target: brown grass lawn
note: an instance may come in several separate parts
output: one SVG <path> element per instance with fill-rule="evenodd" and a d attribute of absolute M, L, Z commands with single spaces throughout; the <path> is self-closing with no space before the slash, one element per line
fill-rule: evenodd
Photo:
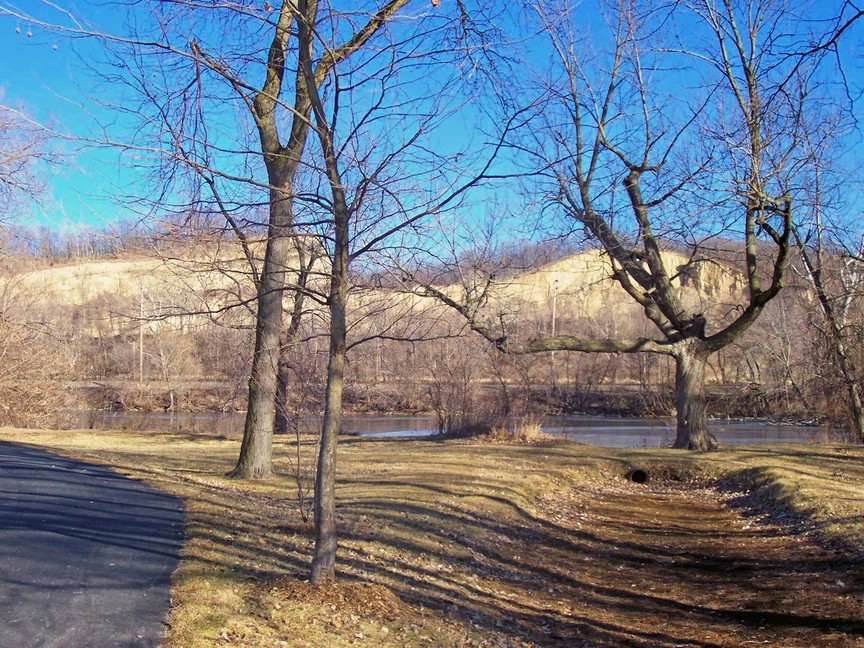
<path fill-rule="evenodd" d="M 184 498 L 189 516 L 188 537 L 175 582 L 164 647 L 176 648 L 220 646 L 693 646 L 864 646 L 864 448 L 829 445 L 742 449 L 700 454 L 667 450 L 611 451 L 558 440 L 527 444 L 456 442 L 342 440 L 339 453 L 340 580 L 336 586 L 317 590 L 304 581 L 311 553 L 311 528 L 298 514 L 290 443 L 276 441 L 278 479 L 249 483 L 225 479 L 238 451 L 237 441 L 156 433 L 2 429 L 0 437 L 104 464 Z M 647 485 L 633 484 L 624 477 L 632 467 L 644 467 L 652 478 Z"/>

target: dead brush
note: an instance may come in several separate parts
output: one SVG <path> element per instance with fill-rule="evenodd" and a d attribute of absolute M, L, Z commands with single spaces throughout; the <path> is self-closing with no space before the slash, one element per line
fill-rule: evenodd
<path fill-rule="evenodd" d="M 505 423 L 500 423 L 492 426 L 484 436 L 487 441 L 501 443 L 511 442 L 526 443 L 534 443 L 551 439 L 552 436 L 543 431 L 541 424 L 537 421 L 532 419 L 528 419 L 519 422 L 513 426 L 509 426 Z"/>

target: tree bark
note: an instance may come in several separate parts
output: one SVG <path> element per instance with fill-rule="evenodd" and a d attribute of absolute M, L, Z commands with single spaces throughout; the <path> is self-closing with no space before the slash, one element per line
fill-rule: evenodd
<path fill-rule="evenodd" d="M 348 271 L 351 260 L 349 230 L 351 215 L 346 198 L 346 191 L 340 175 L 339 160 L 334 144 L 335 112 L 333 121 L 328 120 L 319 90 L 331 69 L 362 46 L 410 0 L 390 0 L 373 15 L 365 26 L 358 31 L 343 45 L 326 53 L 313 70 L 313 37 L 317 0 L 298 0 L 296 8 L 306 18 L 297 21 L 298 48 L 298 73 L 305 81 L 306 96 L 315 118 L 316 130 L 324 157 L 326 173 L 332 196 L 333 247 L 330 291 L 328 297 L 330 320 L 330 345 L 323 421 L 316 478 L 314 509 L 315 545 L 309 582 L 318 585 L 334 581 L 337 545 L 335 488 L 336 480 L 336 444 L 341 425 L 342 398 L 346 352 L 346 317 L 348 290 Z M 334 112 L 339 100 L 334 99 Z"/>
<path fill-rule="evenodd" d="M 255 347 L 249 385 L 249 397 L 240 454 L 236 466 L 228 475 L 233 478 L 250 479 L 266 478 L 272 476 L 272 440 L 276 411 L 276 395 L 278 387 L 278 371 L 283 315 L 283 297 L 286 269 L 293 247 L 293 231 L 291 227 L 292 203 L 290 198 L 278 196 L 279 192 L 273 188 L 271 192 L 271 217 L 263 271 L 260 278 L 258 289 Z"/>
<path fill-rule="evenodd" d="M 853 429 L 857 443 L 864 444 L 864 400 L 862 397 L 860 385 L 857 381 L 853 381 L 847 384 L 850 396 L 850 401 L 853 417 Z"/>
<path fill-rule="evenodd" d="M 304 81 L 298 77 L 290 140 L 285 148 L 280 144 L 276 110 L 285 71 L 285 57 L 294 17 L 292 4 L 283 1 L 273 38 L 268 50 L 265 81 L 249 107 L 255 120 L 270 185 L 268 235 L 263 267 L 257 287 L 256 339 L 249 385 L 249 393 L 243 440 L 238 462 L 228 476 L 245 479 L 269 477 L 272 473 L 272 439 L 276 409 L 277 378 L 283 317 L 283 297 L 287 265 L 290 258 L 296 233 L 293 221 L 293 180 L 302 155 L 308 130 L 308 121 L 305 117 L 309 110 Z M 315 4 L 306 18 L 314 22 Z M 221 72 L 221 65 L 213 67 Z"/>
<path fill-rule="evenodd" d="M 316 488 L 314 508 L 315 545 L 310 577 L 310 582 L 315 585 L 334 581 L 337 544 L 335 487 L 336 479 L 336 452 L 338 435 L 341 427 L 342 401 L 346 347 L 347 267 L 347 254 L 337 255 L 334 261 L 329 303 L 330 317 L 330 344 L 324 414 L 316 478 Z"/>
<path fill-rule="evenodd" d="M 845 385 L 849 398 L 849 404 L 851 411 L 853 432 L 858 443 L 864 443 L 864 402 L 860 384 L 856 378 L 857 373 L 848 355 L 845 342 L 842 337 L 843 333 L 835 319 L 830 318 L 831 330 L 835 354 L 837 358 L 841 377 Z"/>
<path fill-rule="evenodd" d="M 708 429 L 705 398 L 705 371 L 709 354 L 689 343 L 676 354 L 676 383 L 675 396 L 677 427 L 674 448 L 694 450 L 707 450 L 716 448 L 718 444 L 715 438 Z"/>

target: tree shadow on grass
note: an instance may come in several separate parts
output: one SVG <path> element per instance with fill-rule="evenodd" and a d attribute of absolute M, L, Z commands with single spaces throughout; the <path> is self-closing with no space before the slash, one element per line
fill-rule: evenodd
<path fill-rule="evenodd" d="M 610 502 L 611 514 L 622 516 L 614 524 L 598 521 L 596 530 L 567 528 L 530 513 L 507 496 L 474 495 L 509 511 L 505 514 L 485 514 L 459 502 L 462 489 L 395 481 L 365 485 L 386 492 L 394 489 L 417 493 L 411 503 L 388 503 L 380 498 L 355 498 L 343 503 L 342 537 L 350 557 L 342 563 L 353 573 L 367 574 L 412 601 L 446 611 L 457 610 L 462 617 L 495 633 L 507 628 L 514 637 L 549 646 L 596 645 L 620 646 L 725 645 L 726 634 L 754 633 L 773 640 L 802 633 L 815 638 L 838 631 L 850 635 L 864 633 L 863 616 L 780 612 L 774 607 L 780 593 L 794 599 L 803 580 L 832 577 L 838 570 L 834 556 L 726 555 L 722 544 L 731 540 L 730 533 L 719 529 L 703 548 L 696 537 L 685 548 L 656 541 L 668 536 L 662 525 L 616 535 L 615 527 L 640 526 L 639 520 L 629 519 Z M 686 597 L 693 591 L 726 587 L 732 599 L 692 601 Z M 373 559 L 350 547 L 377 544 L 387 548 L 381 553 L 390 560 Z M 737 542 L 762 542 L 759 528 L 749 533 L 737 533 Z M 492 491 L 495 484 L 472 484 L 473 492 Z M 736 610 L 738 595 L 755 609 Z M 783 592 L 772 591 L 788 576 L 790 581 Z M 762 592 L 753 580 L 771 583 Z M 688 587 L 674 587 L 676 581 L 688 583 Z M 673 534 L 689 533 L 679 528 Z"/>
<path fill-rule="evenodd" d="M 864 632 L 860 607 L 824 604 L 833 596 L 861 597 L 860 560 L 786 542 L 778 528 L 723 526 L 730 512 L 671 496 L 660 502 L 639 488 L 606 496 L 601 492 L 560 513 L 528 505 L 523 491 L 498 476 L 485 478 L 454 467 L 432 453 L 425 459 L 412 458 L 409 468 L 370 469 L 370 477 L 339 480 L 340 578 L 384 584 L 402 599 L 495 639 L 545 646 L 729 646 L 752 640 L 764 645 L 841 645 Z M 227 484 L 209 486 L 197 484 L 197 509 L 191 522 L 197 542 L 195 570 L 222 569 L 227 580 L 275 582 L 289 572 L 305 578 L 311 551 L 311 528 L 300 522 L 289 496 L 277 499 Z M 411 470 L 411 478 L 400 478 L 401 469 Z"/>

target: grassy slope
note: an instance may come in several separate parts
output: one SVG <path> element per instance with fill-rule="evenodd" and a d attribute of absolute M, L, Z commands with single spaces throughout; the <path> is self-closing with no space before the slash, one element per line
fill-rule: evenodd
<path fill-rule="evenodd" d="M 701 455 L 665 450 L 611 451 L 560 441 L 532 445 L 465 443 L 343 441 L 340 451 L 340 584 L 331 591 L 315 591 L 303 582 L 311 551 L 311 527 L 297 513 L 294 482 L 288 476 L 261 483 L 237 483 L 223 478 L 236 457 L 237 442 L 151 433 L 76 431 L 55 432 L 3 429 L 0 438 L 36 445 L 109 465 L 186 499 L 190 520 L 184 558 L 175 578 L 174 602 L 166 646 L 189 647 L 237 644 L 247 646 L 335 646 L 508 645 L 510 634 L 474 624 L 464 608 L 504 624 L 531 601 L 547 567 L 536 556 L 510 555 L 508 548 L 519 544 L 521 530 L 537 523 L 537 499 L 587 479 L 619 479 L 632 466 L 645 466 L 656 476 L 686 477 L 695 475 L 724 477 L 755 489 L 755 502 L 779 501 L 787 511 L 807 516 L 838 537 L 864 544 L 864 448 L 816 446 L 732 450 Z M 284 476 L 292 473 L 292 450 L 281 440 L 277 442 L 277 467 Z"/>

